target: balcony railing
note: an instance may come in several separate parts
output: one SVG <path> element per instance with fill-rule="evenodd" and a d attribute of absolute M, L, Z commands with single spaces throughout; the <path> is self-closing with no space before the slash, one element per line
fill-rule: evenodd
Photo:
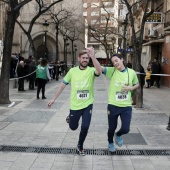
<path fill-rule="evenodd" d="M 165 12 L 165 17 L 164 28 L 170 27 L 170 10 L 169 10 Z"/>

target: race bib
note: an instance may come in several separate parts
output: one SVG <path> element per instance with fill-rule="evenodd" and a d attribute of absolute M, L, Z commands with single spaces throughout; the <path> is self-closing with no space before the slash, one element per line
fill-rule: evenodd
<path fill-rule="evenodd" d="M 77 93 L 77 99 L 81 100 L 84 99 L 82 100 L 86 99 L 89 99 L 89 90 L 78 90 Z"/>
<path fill-rule="evenodd" d="M 128 100 L 128 92 L 116 92 L 116 101 L 123 101 Z"/>

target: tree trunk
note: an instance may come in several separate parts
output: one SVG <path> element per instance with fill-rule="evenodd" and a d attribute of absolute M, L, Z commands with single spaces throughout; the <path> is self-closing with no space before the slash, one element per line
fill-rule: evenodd
<path fill-rule="evenodd" d="M 32 39 L 31 34 L 27 34 L 28 39 L 30 43 L 30 45 L 32 52 L 33 56 L 37 62 L 38 60 L 36 50 Z"/>
<path fill-rule="evenodd" d="M 142 108 L 143 104 L 143 87 L 140 86 L 136 91 L 136 108 Z"/>
<path fill-rule="evenodd" d="M 56 60 L 55 60 L 57 64 L 58 60 L 60 60 L 59 56 L 59 52 L 58 41 L 58 37 L 59 33 L 58 24 L 56 24 Z"/>
<path fill-rule="evenodd" d="M 5 38 L 4 43 L 3 55 L 2 64 L 1 72 L 0 83 L 0 104 L 8 104 L 10 103 L 9 96 L 9 80 L 10 70 L 11 58 L 12 46 L 14 30 L 16 17 L 18 16 L 18 12 L 15 12 L 11 10 L 11 11 L 8 12 L 8 16 L 6 26 Z"/>

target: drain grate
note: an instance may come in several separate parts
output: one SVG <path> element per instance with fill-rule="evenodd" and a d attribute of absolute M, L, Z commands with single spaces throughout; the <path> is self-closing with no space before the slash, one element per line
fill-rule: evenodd
<path fill-rule="evenodd" d="M 57 148 L 39 147 L 34 147 L 14 146 L 0 145 L 0 151 L 5 152 L 17 152 L 34 153 L 40 153 L 57 154 L 77 154 L 77 152 L 75 148 Z M 170 150 L 160 150 L 154 149 L 156 150 L 117 150 L 116 152 L 112 153 L 107 150 L 109 149 L 86 149 L 86 155 L 120 155 L 124 156 L 129 155 L 136 155 L 143 156 L 141 155 L 152 156 L 170 156 Z"/>

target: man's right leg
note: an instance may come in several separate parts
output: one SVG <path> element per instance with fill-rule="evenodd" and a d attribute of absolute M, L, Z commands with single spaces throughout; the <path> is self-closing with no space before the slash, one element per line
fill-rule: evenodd
<path fill-rule="evenodd" d="M 83 109 L 82 116 L 82 122 L 81 129 L 79 137 L 78 145 L 82 147 L 83 147 L 84 142 L 87 135 L 91 120 L 92 113 L 92 109 L 93 105 L 92 104 L 87 107 Z"/>

